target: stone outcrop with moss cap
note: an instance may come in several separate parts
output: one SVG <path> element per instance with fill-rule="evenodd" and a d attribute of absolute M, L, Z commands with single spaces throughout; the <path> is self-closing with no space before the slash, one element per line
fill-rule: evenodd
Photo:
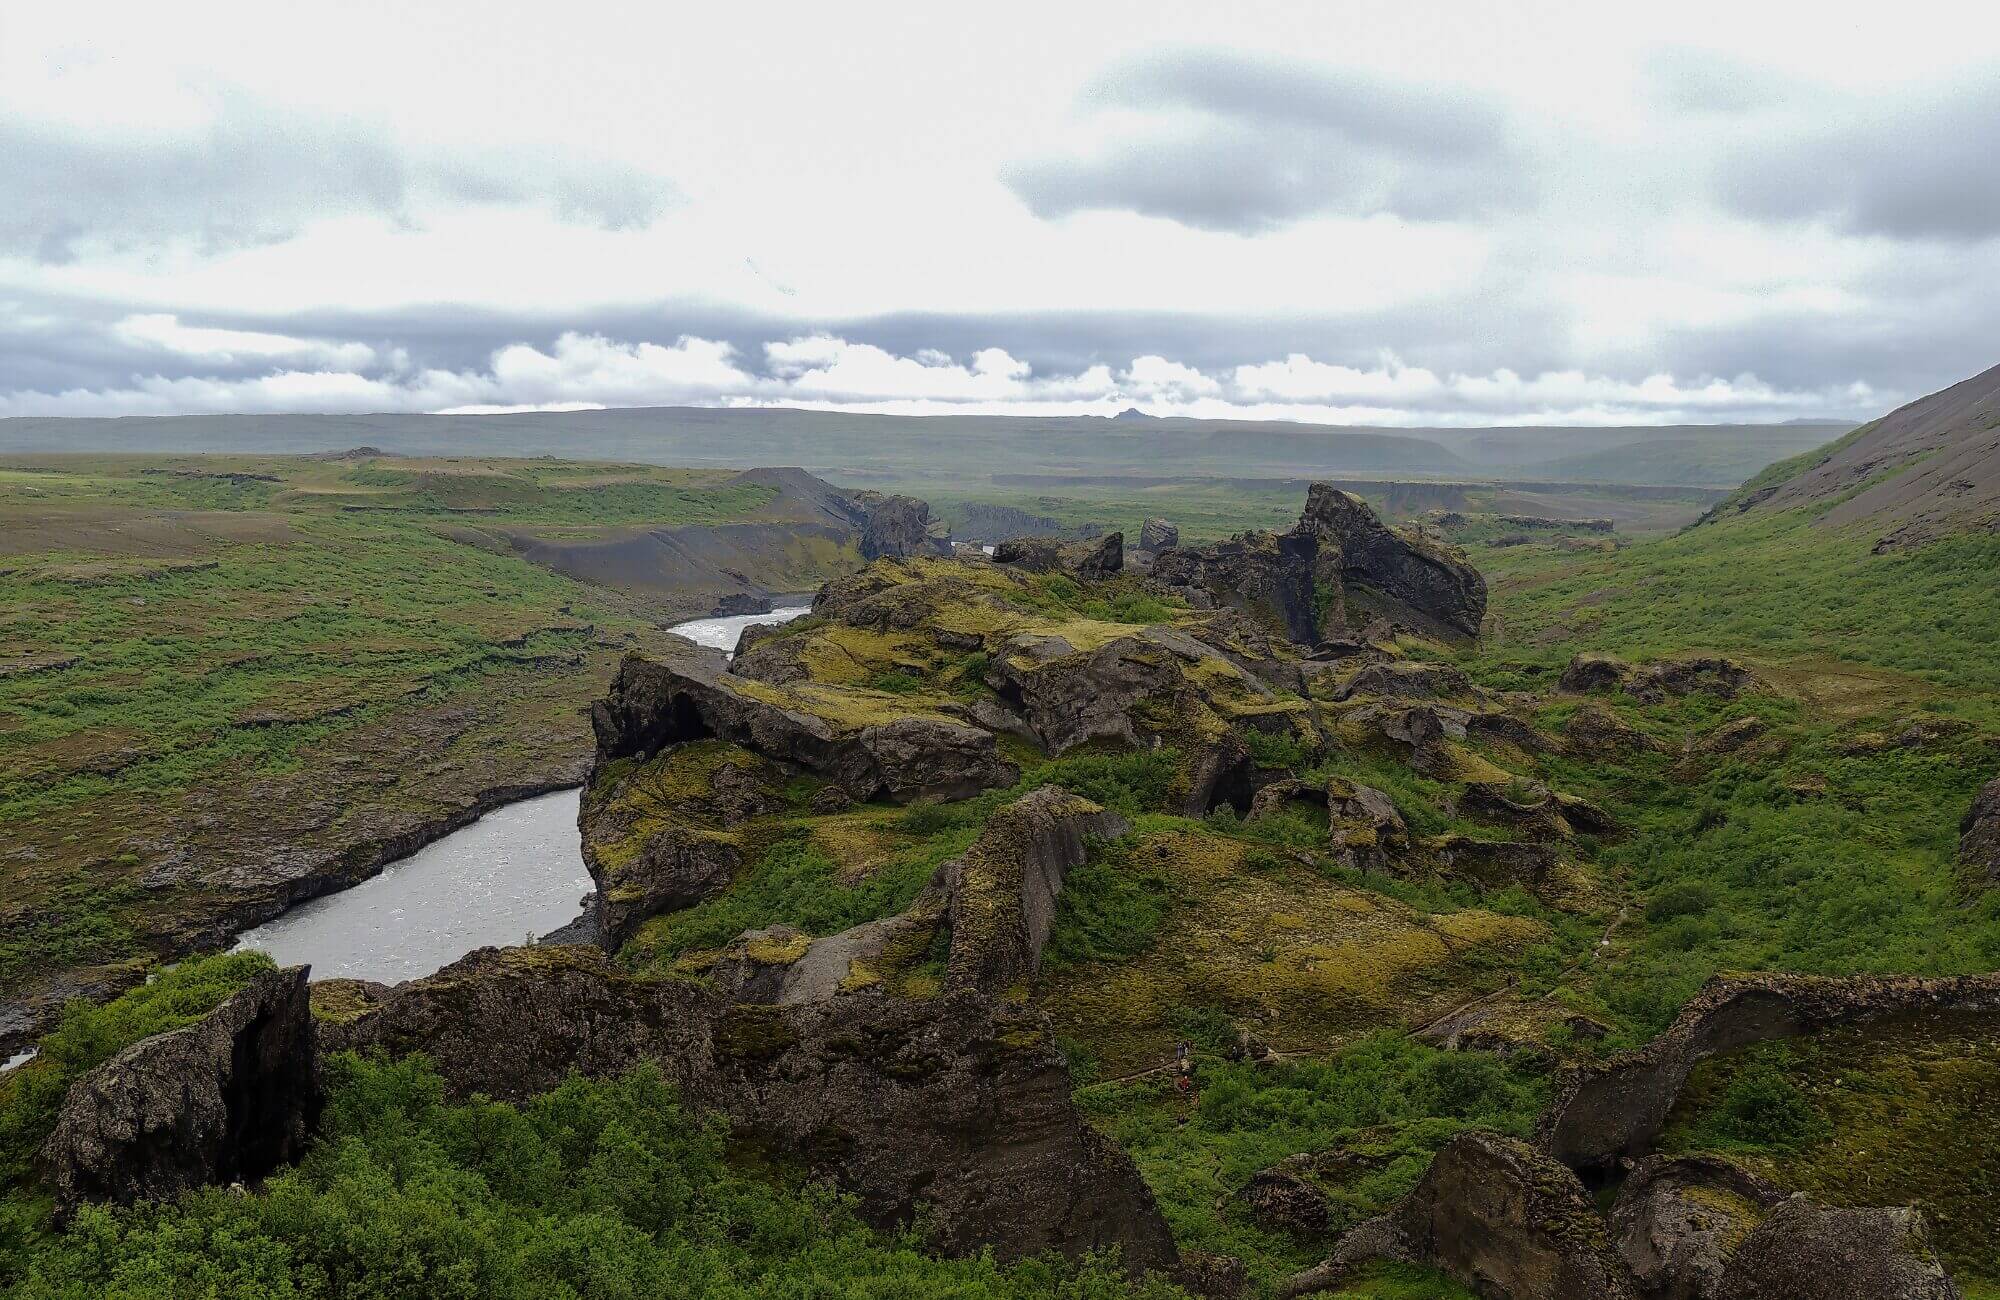
<path fill-rule="evenodd" d="M 140 1040 L 72 1083 L 40 1156 L 61 1211 L 67 1213 L 85 1202 L 165 1200 L 202 1186 L 257 1179 L 301 1155 L 320 1108 L 313 1029 L 307 995 L 307 967 L 261 972 L 195 1024 Z"/>
<path fill-rule="evenodd" d="M 1054 924 L 1057 900 L 1067 871 L 1083 863 L 1089 839 L 1111 839 L 1129 831 L 1127 820 L 1061 788 L 1047 785 L 997 812 L 965 855 L 946 864 L 943 875 L 950 902 L 951 947 L 947 964 L 947 987 L 999 993 L 1035 973 Z"/>
<path fill-rule="evenodd" d="M 1457 549 L 1418 533 L 1386 526 L 1362 499 L 1323 483 L 1314 483 L 1298 525 L 1286 533 L 1250 532 L 1202 547 L 1174 547 L 1154 556 L 1153 579 L 1269 619 L 1303 644 L 1314 645 L 1343 630 L 1361 627 L 1378 615 L 1461 637 L 1476 637 L 1486 609 L 1485 580 Z"/>
<path fill-rule="evenodd" d="M 1982 787 L 1960 823 L 1959 860 L 1969 879 L 1982 885 L 2000 885 L 2000 777 Z"/>
<path fill-rule="evenodd" d="M 731 674 L 718 654 L 696 652 L 657 661 L 633 654 L 625 659 L 606 696 L 591 707 L 598 768 L 627 757 L 651 756 L 669 745 L 718 737 L 773 760 L 791 763 L 831 780 L 855 799 L 959 798 L 1013 780 L 1013 770 L 998 758 L 992 734 L 939 714 L 906 707 L 878 692 L 808 683 L 791 690 Z"/>

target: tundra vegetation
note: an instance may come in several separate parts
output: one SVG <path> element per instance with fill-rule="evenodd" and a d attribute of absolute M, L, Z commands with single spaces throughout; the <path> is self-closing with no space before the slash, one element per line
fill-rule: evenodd
<path fill-rule="evenodd" d="M 789 967 L 821 941 L 902 918 L 898 941 L 848 965 L 837 997 L 945 998 L 959 945 L 938 895 L 1002 809 L 1055 785 L 1123 819 L 1066 873 L 1033 974 L 991 995 L 1048 1023 L 1069 1069 L 1074 1107 L 1137 1166 L 1181 1250 L 1241 1260 L 1250 1295 L 1266 1295 L 1416 1188 L 1435 1154 L 1467 1129 L 1530 1139 L 1562 1076 L 1653 1040 L 1711 977 L 1728 971 L 1952 975 L 2000 970 L 2000 895 L 1958 861 L 1959 820 L 2000 761 L 2000 537 L 1968 532 L 1877 554 L 1872 534 L 1817 524 L 1831 503 L 1733 516 L 1651 541 L 1433 517 L 1486 577 L 1487 622 L 1477 642 L 1374 621 L 1366 589 L 1310 592 L 1310 621 L 1350 610 L 1354 646 L 1328 660 L 1193 589 L 934 557 L 885 562 L 829 585 L 814 615 L 755 642 L 702 706 L 783 714 L 842 743 L 901 719 L 992 729 L 991 780 L 963 798 L 894 801 L 841 768 L 753 750 L 717 728 L 601 748 L 585 796 L 585 843 L 606 895 L 639 902 L 613 960 L 626 977 L 717 989 L 731 970 Z M 871 1227 L 851 1197 L 733 1134 L 646 1066 L 513 1104 L 455 1096 L 425 1058 L 331 1057 L 326 1117 L 307 1160 L 247 1194 L 214 1188 L 168 1204 L 88 1209 L 58 1227 L 30 1163 L 65 1086 L 127 1044 L 201 1014 L 255 969 L 253 958 L 195 959 L 101 1006 L 75 1003 L 31 1063 L 0 1081 L 0 1153 L 9 1181 L 0 1274 L 24 1296 L 718 1295 L 1170 1296 L 1191 1278 L 1130 1277 L 1113 1257 L 938 1258 L 923 1219 Z M 505 484 L 427 483 L 404 467 L 266 461 L 243 483 L 101 465 L 18 470 L 14 479 L 111 509 L 242 510 L 283 528 L 191 564 L 39 556 L 12 571 L 9 637 L 78 662 L 0 678 L 0 756 L 20 766 L 126 728 L 142 755 L 123 767 L 8 784 L 24 821 L 310 763 L 309 750 L 401 700 L 488 689 L 527 658 L 644 643 L 645 609 L 463 537 L 463 528 L 729 519 L 767 501 L 700 475 L 637 471 L 583 507 L 595 466 L 486 467 Z M 1987 1122 L 2000 1085 L 1992 1020 L 1936 1018 L 1822 1034 L 1722 1055 L 1695 1069 L 1660 1140 L 1669 1153 L 1718 1152 L 1833 1205 L 1919 1205 L 1964 1295 L 2000 1296 L 2000 1243 L 1989 1206 L 2000 1162 Z M 143 864 L 17 856 L 2 868 L 29 883 L 0 962 L 87 964 L 138 954 Z M 1190 545 L 1274 521 L 1272 502 L 1199 487 L 1181 524 Z M 1351 1275 L 1337 1295 L 1390 1299 L 1470 1294 L 1417 1264 L 1384 1263 Z M 669 906 L 646 907 L 667 840 L 730 866 Z M 1293 1159 L 1313 1221 L 1274 1220 L 1245 1189 Z M 251 729 L 226 725 L 274 700 L 359 701 L 355 710 Z M 1739 677 L 1647 678 L 1643 666 L 1725 656 Z M 1580 652 L 1622 659 L 1595 681 L 1566 676 Z M 1008 502 L 1082 523 L 1079 497 Z M 130 620 L 159 601 L 186 625 L 148 632 Z M 1166 1067 L 1181 1042 L 1195 1048 L 1191 1088 Z M 1126 503 L 1172 517 L 1170 491 Z M 240 670 L 214 652 L 242 639 Z"/>

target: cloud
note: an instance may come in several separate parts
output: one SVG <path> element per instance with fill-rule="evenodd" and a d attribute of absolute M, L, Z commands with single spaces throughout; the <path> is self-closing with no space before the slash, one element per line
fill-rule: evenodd
<path fill-rule="evenodd" d="M 905 354 L 823 332 L 764 342 L 759 372 L 728 342 L 684 334 L 669 345 L 566 331 L 546 347 L 516 342 L 495 349 L 481 367 L 413 367 L 403 350 L 186 325 L 171 317 L 127 317 L 113 332 L 145 342 L 168 341 L 177 357 L 194 354 L 232 361 L 257 348 L 277 366 L 266 374 L 139 375 L 123 386 L 0 394 L 0 415 L 116 415 L 227 412 L 443 412 L 473 414 L 662 405 L 781 405 L 900 414 L 1108 414 L 1135 403 L 1158 415 L 1387 425 L 1626 424 L 1742 421 L 1871 414 L 1894 397 L 1858 381 L 1821 388 L 1781 388 L 1752 375 L 1679 377 L 1663 371 L 1631 379 L 1567 369 L 1525 375 L 1504 367 L 1482 373 L 1442 374 L 1383 353 L 1364 363 L 1323 361 L 1302 353 L 1214 372 L 1152 352 L 1119 368 L 1100 362 L 1075 371 L 1042 371 L 997 346 L 978 349 L 962 360 L 928 347 Z M 346 348 L 374 371 L 286 365 L 289 361 L 340 356 Z"/>
<path fill-rule="evenodd" d="M 1494 103 L 1472 94 L 1441 91 L 1351 70 L 1220 50 L 1177 49 L 1116 64 L 1083 90 L 1073 139 L 1055 153 L 1015 162 L 1002 177 L 1035 215 L 1047 219 L 1090 210 L 1126 210 L 1208 230 L 1252 235 L 1317 215 L 1365 217 L 1386 213 L 1413 220 L 1455 220 L 1516 206 L 1526 191 L 1508 116 Z"/>
<path fill-rule="evenodd" d="M 452 151 L 406 147 L 388 128 L 360 119 L 336 120 L 279 108 L 235 92 L 209 95 L 205 120 L 152 130 L 0 115 L 0 251 L 60 266 L 111 253 L 153 252 L 181 245 L 207 255 L 288 241 L 315 220 L 364 214 L 412 225 L 434 205 L 537 205 L 566 222 L 614 230 L 642 227 L 678 203 L 680 191 L 668 180 L 577 151 L 524 146 Z"/>
<path fill-rule="evenodd" d="M 2000 140 L 2000 78 L 1992 71 L 1963 83 L 1898 94 L 1848 98 L 1818 105 L 1794 119 L 1736 134 L 1716 180 L 1723 203 L 1735 212 L 1758 220 L 1819 221 L 1850 234 L 1896 238 L 1977 241 L 2000 236 L 2000 168 L 1994 161 L 1994 140 Z"/>
<path fill-rule="evenodd" d="M 212 365 L 279 361 L 302 362 L 335 369 L 360 370 L 371 368 L 378 362 L 375 348 L 360 342 L 331 342 L 264 332 L 183 325 L 173 313 L 129 314 L 110 329 L 117 341 L 136 348 L 167 352 Z"/>

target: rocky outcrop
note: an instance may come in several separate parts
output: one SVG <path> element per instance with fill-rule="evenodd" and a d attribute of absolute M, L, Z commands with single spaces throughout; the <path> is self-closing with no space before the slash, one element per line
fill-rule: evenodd
<path fill-rule="evenodd" d="M 1574 1168 L 1599 1168 L 1649 1151 L 1691 1070 L 1708 1057 L 1758 1042 L 1890 1018 L 1945 1011 L 2000 1014 L 2000 975 L 1929 978 L 1895 977 L 1827 977 L 1775 974 L 1716 977 L 1685 1006 L 1671 1027 L 1646 1046 L 1607 1061 L 1572 1069 L 1559 1083 L 1554 1101 L 1540 1121 L 1538 1139 L 1557 1159 Z"/>
<path fill-rule="evenodd" d="M 931 714 L 888 715 L 876 722 L 862 703 L 829 694 L 816 699 L 731 675 L 717 654 L 692 653 L 663 661 L 628 655 L 605 697 L 591 707 L 598 768 L 621 758 L 655 754 L 668 745 L 711 737 L 739 744 L 764 757 L 797 765 L 830 780 L 859 802 L 874 799 L 958 798 L 1013 780 L 1013 770 L 999 759 L 991 733 Z"/>
<path fill-rule="evenodd" d="M 1671 1158 L 1655 1157 L 1642 1162 L 1625 1180 L 1610 1213 L 1611 1235 L 1623 1260 L 1648 1300 L 1716 1300 L 1735 1248 L 1785 1195 L 1777 1186 L 1729 1161 L 1708 1155 Z"/>
<path fill-rule="evenodd" d="M 1362 499 L 1318 482 L 1310 487 L 1306 508 L 1297 526 L 1287 533 L 1246 533 L 1203 547 L 1171 547 L 1154 556 L 1153 579 L 1170 587 L 1243 610 L 1283 628 L 1300 644 L 1317 645 L 1344 629 L 1363 626 L 1379 612 L 1426 629 L 1464 637 L 1476 636 L 1486 608 L 1485 581 L 1457 550 L 1430 538 L 1384 526 Z"/>
<path fill-rule="evenodd" d="M 1116 838 L 1131 829 L 1125 819 L 1059 787 L 1048 785 L 996 812 L 966 855 L 945 864 L 943 885 L 949 896 L 950 952 L 947 964 L 947 989 L 976 989 L 995 995 L 1035 974 L 1054 923 L 1056 905 L 1067 871 L 1085 861 L 1087 840 Z"/>
<path fill-rule="evenodd" d="M 1120 837 L 1130 829 L 1125 819 L 1057 786 L 1043 786 L 995 812 L 965 854 L 943 863 L 932 880 L 904 912 L 816 939 L 783 925 L 740 935 L 710 970 L 711 982 L 738 1000 L 794 1007 L 848 993 L 878 996 L 894 991 L 902 968 L 928 950 L 939 933 L 946 937 L 944 987 L 998 996 L 1034 976 L 1053 926 L 1057 900 L 1068 872 L 1085 861 L 1089 840 Z"/>
<path fill-rule="evenodd" d="M 644 921 L 657 914 L 686 908 L 726 889 L 743 860 L 737 845 L 691 828 L 668 826 L 646 840 L 636 858 L 612 875 L 592 853 L 585 852 L 595 883 L 596 934 L 609 951 L 619 948 Z"/>
<path fill-rule="evenodd" d="M 1124 542 L 1122 532 L 1112 532 L 1088 549 L 1075 561 L 1074 568 L 1077 576 L 1086 580 L 1101 581 L 1120 571 L 1124 563 Z"/>
<path fill-rule="evenodd" d="M 1383 1258 L 1434 1267 L 1482 1296 L 1516 1300 L 1629 1300 L 1637 1294 L 1584 1187 L 1571 1172 L 1528 1144 L 1493 1134 L 1474 1131 L 1461 1134 L 1441 1148 L 1417 1186 L 1393 1210 L 1348 1232 L 1327 1262 L 1298 1276 L 1280 1291 L 1287 1297 L 1334 1289 L 1361 1265 Z"/>
<path fill-rule="evenodd" d="M 202 1186 L 256 1180 L 301 1154 L 318 1113 L 314 1034 L 307 992 L 307 967 L 261 972 L 197 1023 L 136 1042 L 72 1083 L 40 1156 L 61 1214 L 87 1202 L 161 1200 Z"/>
<path fill-rule="evenodd" d="M 1471 692 L 1471 682 L 1464 672 L 1450 665 L 1439 663 L 1390 661 L 1368 664 L 1341 686 L 1334 697 L 1337 702 L 1368 696 L 1398 699 L 1431 699 L 1463 696 Z"/>
<path fill-rule="evenodd" d="M 861 551 L 864 559 L 901 558 L 929 549 L 930 508 L 926 502 L 907 496 L 891 495 L 866 502 L 867 510 L 861 525 Z"/>
<path fill-rule="evenodd" d="M 1921 1211 L 1908 1207 L 1839 1209 L 1823 1206 L 1800 1194 L 1780 1203 L 1741 1241 L 1715 1294 L 1716 1300 L 1959 1300 L 1959 1292 L 1931 1247 L 1927 1220 Z"/>
<path fill-rule="evenodd" d="M 1147 517 L 1141 524 L 1138 541 L 1138 550 L 1156 555 L 1179 544 L 1179 532 L 1178 527 L 1161 517 Z"/>
<path fill-rule="evenodd" d="M 1050 754 L 1060 754 L 1090 741 L 1108 741 L 1135 748 L 1154 735 L 1187 736 L 1192 715 L 1206 711 L 1213 719 L 1213 706 L 1284 709 L 1274 689 L 1237 666 L 1228 657 L 1180 628 L 1151 625 L 1084 651 L 1056 634 L 1024 634 L 1008 639 L 994 656 L 985 680 Z"/>
<path fill-rule="evenodd" d="M 1267 1232 L 1281 1232 L 1305 1240 L 1324 1238 L 1332 1228 L 1332 1212 L 1327 1196 L 1304 1173 L 1312 1157 L 1292 1158 L 1255 1173 L 1235 1196 L 1252 1222 Z"/>
<path fill-rule="evenodd" d="M 1666 660 L 1638 668 L 1614 656 L 1585 651 L 1573 657 L 1558 683 L 1562 690 L 1580 693 L 1620 690 L 1641 700 L 1657 703 L 1669 697 L 1679 697 L 1699 692 L 1730 700 L 1759 684 L 1753 672 L 1734 661 L 1720 656 L 1691 656 Z"/>
<path fill-rule="evenodd" d="M 1010 565 L 1035 573 L 1053 572 L 1063 566 L 1064 546 L 1053 538 L 1038 536 L 1027 536 L 1007 539 L 997 543 L 991 557 L 995 563 Z"/>
<path fill-rule="evenodd" d="M 1177 1254 L 1154 1200 L 1128 1158 L 1087 1125 L 1070 1101 L 1071 1080 L 1045 1017 L 968 991 L 927 998 L 846 998 L 794 1006 L 746 1005 L 689 982 L 636 980 L 587 948 L 484 949 L 433 976 L 383 991 L 353 1019 L 326 1027 L 326 1047 L 426 1052 L 452 1093 L 521 1100 L 554 1087 L 573 1070 L 601 1078 L 651 1060 L 693 1105 L 723 1112 L 738 1135 L 852 1193 L 863 1215 L 876 1225 L 909 1225 L 921 1206 L 935 1246 L 953 1254 L 990 1247 L 1003 1260 L 1054 1249 L 1072 1255 L 1116 1247 L 1131 1269 L 1171 1269 Z"/>
<path fill-rule="evenodd" d="M 1619 760 L 1638 754 L 1661 751 L 1663 747 L 1650 736 L 1627 723 L 1608 709 L 1593 703 L 1580 708 L 1563 724 L 1562 737 L 1564 751 L 1575 757 L 1604 760 Z"/>
<path fill-rule="evenodd" d="M 773 607 L 772 599 L 767 595 L 748 592 L 727 593 L 718 599 L 712 611 L 713 616 L 721 617 L 761 615 L 770 613 Z"/>
<path fill-rule="evenodd" d="M 1335 858 L 1342 866 L 1365 871 L 1386 869 L 1390 855 L 1407 847 L 1407 827 L 1393 800 L 1381 790 L 1335 776 L 1329 779 L 1326 787 L 1331 846 Z"/>
<path fill-rule="evenodd" d="M 1960 823 L 1959 861 L 1968 877 L 1986 885 L 2000 884 L 2000 779 L 1994 779 L 1979 792 Z"/>

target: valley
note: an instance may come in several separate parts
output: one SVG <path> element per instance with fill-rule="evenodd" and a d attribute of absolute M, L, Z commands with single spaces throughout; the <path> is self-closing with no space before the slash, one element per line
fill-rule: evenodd
<path fill-rule="evenodd" d="M 1977 522 L 1881 545 L 1911 512 L 1840 524 L 1844 489 L 1794 503 L 1679 485 L 1029 476 L 943 483 L 927 506 L 784 472 L 397 455 L 8 458 L 0 760 L 7 765 L 6 1045 L 41 1049 L 0 1083 L 0 1147 L 11 1181 L 0 1263 L 28 1296 L 73 1295 L 176 1262 L 161 1233 L 242 1233 L 337 1277 L 364 1266 L 302 1225 L 370 1232 L 439 1212 L 435 1189 L 478 1175 L 461 1239 L 395 1245 L 402 1262 L 474 1259 L 480 1294 L 534 1294 L 537 1253 L 613 1214 L 616 1268 L 660 1288 L 735 1294 L 867 1278 L 964 1295 L 1462 1297 L 1554 1267 L 1572 1294 L 1661 1295 L 1682 1264 L 1636 1265 L 1634 1223 L 1665 1237 L 1677 1196 L 1714 1208 L 1741 1272 L 1781 1270 L 1841 1213 L 1925 1215 L 1847 1223 L 1868 1267 L 1943 1278 L 1963 1297 L 2000 1296 L 1987 1148 L 1956 1133 L 1995 1099 L 1986 1060 L 2000 1031 L 2000 905 L 1970 812 L 2000 769 L 2000 538 Z M 201 956 L 497 807 L 579 785 L 586 916 L 538 944 L 512 935 L 436 972 L 375 969 L 291 988 L 259 953 Z M 270 1180 L 251 1198 L 199 1191 L 206 1155 L 174 1155 L 175 1202 L 78 1218 L 109 1234 L 93 1255 L 47 1220 L 143 1176 L 109 1146 L 74 1145 L 80 1077 L 108 1069 L 145 1088 L 149 1034 L 254 1006 L 269 1060 L 316 1052 L 325 1112 L 296 1113 L 296 1144 L 247 1175 Z M 418 1131 L 429 1179 L 370 1210 L 355 1198 Z M 466 1126 L 495 1126 L 574 1188 L 516 1182 Z M 1535 1212 L 1465 1227 L 1468 1185 L 1532 1188 Z M 1615 1090 L 1670 1059 L 1657 1117 Z M 814 589 L 809 614 L 776 624 L 751 611 Z M 1140 549 L 1140 524 L 1165 519 L 1180 537 Z"/>

